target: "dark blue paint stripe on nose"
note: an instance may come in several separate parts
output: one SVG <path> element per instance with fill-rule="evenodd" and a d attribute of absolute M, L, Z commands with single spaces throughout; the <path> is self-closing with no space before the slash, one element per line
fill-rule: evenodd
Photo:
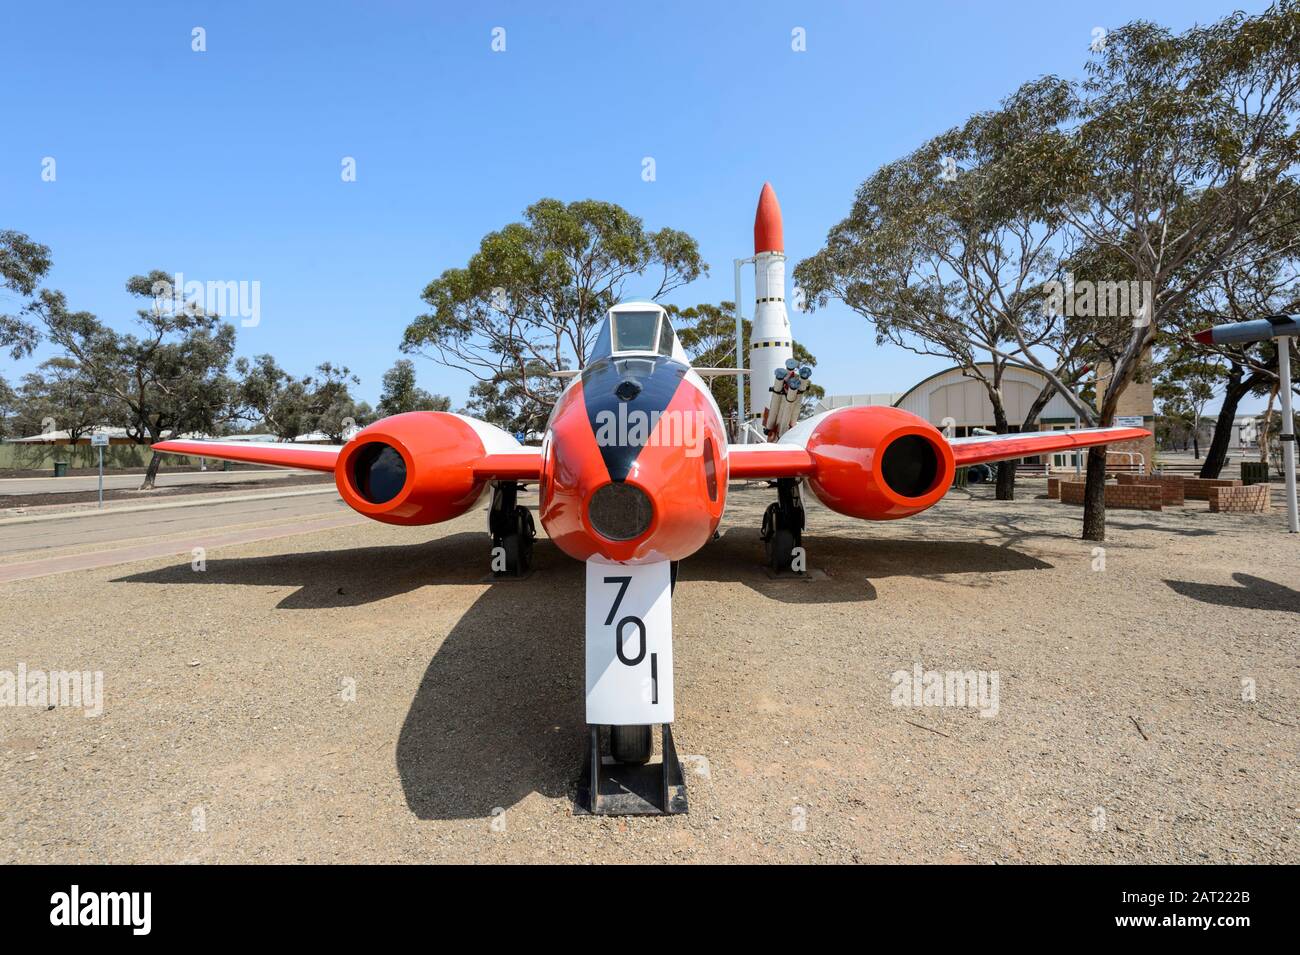
<path fill-rule="evenodd" d="M 689 367 L 666 356 L 648 356 L 633 358 L 604 358 L 582 369 L 582 392 L 588 419 L 611 480 L 623 482 L 649 438 L 652 423 L 666 410 L 684 379 Z M 618 396 L 619 385 L 626 381 L 636 381 L 640 391 L 626 401 Z M 634 428 L 623 428 L 623 423 L 634 423 L 639 419 L 646 423 L 639 432 Z M 623 394 L 631 394 L 633 389 L 625 388 Z"/>

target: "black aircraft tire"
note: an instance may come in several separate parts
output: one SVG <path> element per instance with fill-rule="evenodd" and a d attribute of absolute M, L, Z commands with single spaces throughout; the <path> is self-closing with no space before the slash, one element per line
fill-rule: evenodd
<path fill-rule="evenodd" d="M 533 543 L 535 536 L 535 529 L 530 511 L 526 507 L 518 506 L 516 513 L 517 534 L 512 535 L 515 541 L 517 574 L 521 575 L 525 574 L 530 570 L 533 550 Z"/>
<path fill-rule="evenodd" d="M 615 761 L 625 764 L 644 764 L 649 761 L 652 751 L 652 727 L 648 725 L 613 725 L 611 729 L 610 744 L 611 754 Z"/>
<path fill-rule="evenodd" d="M 503 536 L 499 545 L 503 548 L 505 568 L 501 573 L 508 576 L 518 576 L 521 572 L 520 567 L 522 550 L 525 545 L 523 540 L 517 532 Z"/>
<path fill-rule="evenodd" d="M 795 534 L 783 526 L 778 525 L 766 545 L 768 561 L 768 566 L 774 571 L 779 573 L 790 570 L 793 558 L 793 551 L 797 544 Z"/>

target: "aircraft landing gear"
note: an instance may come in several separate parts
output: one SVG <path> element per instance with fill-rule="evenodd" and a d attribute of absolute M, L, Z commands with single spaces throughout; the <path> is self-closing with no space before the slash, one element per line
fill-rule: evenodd
<path fill-rule="evenodd" d="M 494 483 L 489 518 L 489 528 L 492 540 L 492 555 L 491 568 L 493 578 L 521 578 L 527 576 L 531 568 L 533 544 L 536 535 L 534 521 L 528 508 L 517 503 L 517 494 L 521 486 L 512 481 Z"/>
<path fill-rule="evenodd" d="M 764 514 L 760 536 L 765 545 L 766 565 L 775 573 L 791 572 L 795 548 L 801 547 L 801 538 L 804 527 L 804 513 L 797 479 L 783 478 L 777 481 L 778 501 L 771 504 Z"/>
<path fill-rule="evenodd" d="M 661 723 L 661 762 L 650 764 L 653 727 L 649 725 L 609 726 L 610 756 L 603 756 L 601 750 L 601 727 L 591 724 L 587 758 L 577 787 L 576 810 L 579 814 L 604 815 L 665 815 L 680 814 L 688 812 L 687 791 L 682 767 L 677 755 L 670 725 Z"/>
<path fill-rule="evenodd" d="M 669 815 L 687 812 L 686 780 L 675 747 L 671 725 L 674 718 L 671 605 L 676 562 L 658 561 L 642 564 L 614 564 L 593 557 L 587 561 L 585 654 L 587 743 L 584 765 L 576 785 L 575 813 L 595 815 Z M 653 759 L 656 726 L 661 737 L 660 759 Z"/>
<path fill-rule="evenodd" d="M 630 726 L 612 726 L 610 737 L 611 756 L 617 763 L 641 765 L 648 762 L 652 752 L 652 727 L 648 725 L 634 725 Z"/>

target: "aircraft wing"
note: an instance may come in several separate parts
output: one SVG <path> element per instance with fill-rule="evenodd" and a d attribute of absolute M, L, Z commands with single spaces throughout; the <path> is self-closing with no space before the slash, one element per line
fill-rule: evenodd
<path fill-rule="evenodd" d="M 948 439 L 957 467 L 1036 456 L 1042 454 L 1146 438 L 1151 433 L 1143 429 L 1128 427 L 1110 427 L 1057 431 L 1027 432 Z"/>
<path fill-rule="evenodd" d="M 1145 438 L 1151 433 L 1141 428 L 1111 427 L 1058 431 L 1032 432 L 948 439 L 956 466 L 960 467 Z M 731 478 L 740 480 L 811 476 L 815 469 L 814 461 L 800 441 L 783 439 L 777 442 L 754 444 L 730 444 L 728 450 Z M 806 438 L 810 431 L 804 429 L 802 437 Z"/>
<path fill-rule="evenodd" d="M 802 446 L 792 443 L 769 442 L 752 444 L 728 444 L 728 454 L 730 477 L 735 480 L 766 479 L 809 476 L 813 471 L 813 462 L 811 456 Z"/>
<path fill-rule="evenodd" d="M 328 472 L 333 472 L 343 446 L 302 444 L 283 442 L 244 442 L 189 440 L 168 440 L 152 445 L 154 451 L 190 456 Z M 485 480 L 538 481 L 540 472 L 540 448 L 520 445 L 517 450 L 485 454 L 472 464 L 475 478 Z"/>
<path fill-rule="evenodd" d="M 332 472 L 342 447 L 331 445 L 297 444 L 286 442 L 252 442 L 189 440 L 167 440 L 152 445 L 153 451 L 197 457 L 204 457 L 231 461 L 328 472 Z"/>

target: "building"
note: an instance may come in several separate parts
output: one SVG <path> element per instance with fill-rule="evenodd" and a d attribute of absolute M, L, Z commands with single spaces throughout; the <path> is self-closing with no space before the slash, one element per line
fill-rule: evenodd
<path fill-rule="evenodd" d="M 993 408 L 985 387 L 978 379 L 964 375 L 961 366 L 954 366 L 924 379 L 905 392 L 839 396 L 829 396 L 819 403 L 818 411 L 853 405 L 890 405 L 915 414 L 954 437 L 963 437 L 975 433 L 977 428 L 996 432 Z M 1002 387 L 1009 432 L 1020 432 L 1031 406 L 1047 383 L 1046 377 L 1035 370 L 1009 365 L 1003 372 Z M 1035 422 L 1037 430 L 1067 430 L 1080 426 L 1072 408 L 1060 394 L 1056 393 L 1050 398 Z M 1052 454 L 1051 467 L 1070 468 L 1075 467 L 1075 452 Z M 992 375 L 992 365 L 982 364 L 980 368 L 985 374 Z M 1032 462 L 1041 462 L 1041 458 L 1028 458 Z"/>

